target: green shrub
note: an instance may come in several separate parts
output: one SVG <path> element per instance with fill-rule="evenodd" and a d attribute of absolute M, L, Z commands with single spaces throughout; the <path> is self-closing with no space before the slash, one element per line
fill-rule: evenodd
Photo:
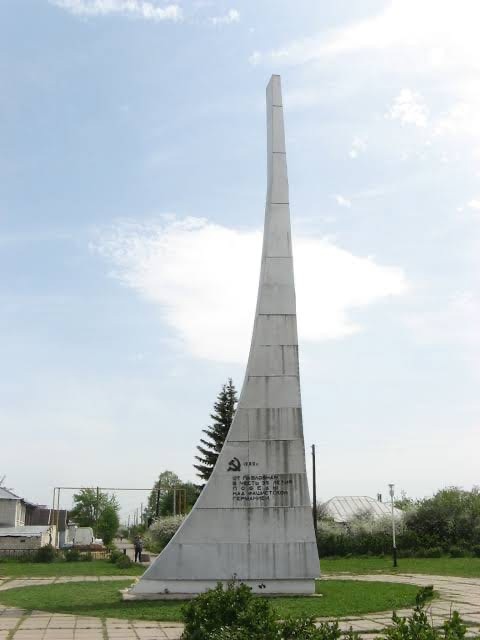
<path fill-rule="evenodd" d="M 466 556 L 467 555 L 465 549 L 459 546 L 453 545 L 449 548 L 449 551 L 450 557 L 455 558 L 462 558 Z"/>
<path fill-rule="evenodd" d="M 132 563 L 131 559 L 126 555 L 121 554 L 117 559 L 115 563 L 116 566 L 122 569 L 126 569 L 130 567 L 131 567 Z"/>
<path fill-rule="evenodd" d="M 345 634 L 342 634 L 337 622 L 331 623 L 321 623 L 317 629 L 314 619 L 307 618 L 305 619 L 301 618 L 297 619 L 292 618 L 283 622 L 278 623 L 272 635 L 252 635 L 251 631 L 244 628 L 223 627 L 215 631 L 208 635 L 208 640 L 338 640 L 341 638 L 344 640 L 356 640 L 360 637 L 351 630 Z"/>
<path fill-rule="evenodd" d="M 80 561 L 85 562 L 89 562 L 93 561 L 93 554 L 90 552 L 85 552 L 87 553 L 82 553 L 80 556 Z"/>
<path fill-rule="evenodd" d="M 144 539 L 145 547 L 155 553 L 159 553 L 166 546 L 178 529 L 184 520 L 184 516 L 179 515 L 177 516 L 169 516 L 160 518 L 152 524 L 145 534 Z"/>
<path fill-rule="evenodd" d="M 123 552 L 118 550 L 119 549 L 114 548 L 110 553 L 109 560 L 112 564 L 116 564 L 117 560 L 122 557 L 124 556 Z"/>
<path fill-rule="evenodd" d="M 48 545 L 41 547 L 37 550 L 33 556 L 33 561 L 39 563 L 50 563 L 54 561 L 57 557 L 57 553 L 55 549 L 52 545 Z"/>
<path fill-rule="evenodd" d="M 76 562 L 80 560 L 81 555 L 79 550 L 74 548 L 72 548 L 64 550 L 64 557 L 67 562 Z"/>
<path fill-rule="evenodd" d="M 454 611 L 450 619 L 445 622 L 442 629 L 435 629 L 429 620 L 424 608 L 420 605 L 415 608 L 411 617 L 407 618 L 401 618 L 395 612 L 393 615 L 393 625 L 387 628 L 383 633 L 383 637 L 388 640 L 462 640 L 466 636 L 467 628 L 462 622 L 458 612 Z"/>
<path fill-rule="evenodd" d="M 256 598 L 252 593 L 250 588 L 242 584 L 237 586 L 232 582 L 225 587 L 220 583 L 214 588 L 196 597 L 183 607 L 183 614 L 185 625 L 183 640 L 207 640 L 229 638 L 255 640 L 269 640 L 277 630 L 274 612 L 268 600 L 261 598 Z"/>
<path fill-rule="evenodd" d="M 469 549 L 478 542 L 478 536 L 480 529 L 480 491 L 477 486 L 470 491 L 465 491 L 456 487 L 448 487 L 437 492 L 433 497 L 419 501 L 415 509 L 406 514 L 405 520 L 407 529 L 416 533 L 421 542 L 419 546 L 430 547 L 439 546 L 445 549 L 453 547 L 459 547 Z"/>
<path fill-rule="evenodd" d="M 270 599 L 254 596 L 250 588 L 243 584 L 235 585 L 232 581 L 225 588 L 219 583 L 217 587 L 199 595 L 183 607 L 183 613 L 185 628 L 182 640 L 338 640 L 343 636 L 338 623 L 322 623 L 317 629 L 314 618 L 309 617 L 291 618 L 281 621 L 276 620 L 277 616 Z M 351 631 L 342 637 L 348 640 L 354 640 L 355 635 Z"/>
<path fill-rule="evenodd" d="M 416 596 L 416 607 L 420 607 L 424 606 L 427 602 L 433 598 L 434 594 L 434 589 L 433 585 L 427 585 L 420 588 Z"/>
<path fill-rule="evenodd" d="M 455 487 L 448 487 L 439 491 L 431 498 L 415 501 L 405 513 L 397 528 L 397 544 L 399 556 L 408 557 L 410 549 L 415 557 L 437 557 L 438 549 L 445 551 L 454 548 L 455 557 L 463 557 L 456 554 L 456 549 L 461 548 L 466 556 L 479 545 L 480 527 L 480 488 L 476 487 L 469 492 Z M 359 514 L 346 525 L 337 524 L 325 517 L 319 520 L 318 545 L 320 556 L 325 557 L 372 554 L 377 556 L 391 551 L 391 523 L 389 518 L 377 521 L 366 512 Z M 434 556 L 428 552 L 435 548 Z M 403 500 L 404 505 L 411 501 Z"/>
<path fill-rule="evenodd" d="M 480 559 L 480 545 L 476 544 L 472 546 L 471 550 L 474 557 L 479 557 Z"/>
<path fill-rule="evenodd" d="M 441 547 L 430 547 L 432 548 L 425 549 L 425 555 L 422 557 L 429 558 L 438 558 L 442 557 L 443 553 L 443 551 Z"/>
<path fill-rule="evenodd" d="M 250 588 L 242 584 L 236 585 L 232 582 L 225 587 L 219 583 L 217 587 L 201 594 L 186 604 L 182 609 L 185 625 L 185 629 L 181 640 L 341 640 L 361 640 L 359 636 L 351 630 L 343 635 L 337 622 L 320 624 L 317 629 L 314 618 L 307 617 L 291 618 L 281 621 L 276 620 L 276 613 L 271 600 L 254 596 Z M 463 640 L 466 630 L 457 612 L 453 613 L 451 619 L 445 623 L 442 630 L 436 630 L 430 623 L 424 609 L 426 603 L 433 595 L 433 586 L 427 586 L 419 590 L 413 615 L 409 618 L 401 618 L 393 614 L 393 625 L 382 632 L 382 637 L 386 640 Z"/>

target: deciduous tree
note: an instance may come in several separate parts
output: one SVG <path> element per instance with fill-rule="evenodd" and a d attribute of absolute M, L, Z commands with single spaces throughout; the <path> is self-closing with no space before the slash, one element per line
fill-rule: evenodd
<path fill-rule="evenodd" d="M 74 506 L 69 515 L 70 519 L 75 522 L 78 526 L 87 527 L 92 527 L 97 538 L 100 534 L 100 524 L 103 520 L 104 531 L 106 526 L 108 530 L 107 522 L 113 523 L 113 513 L 115 513 L 117 520 L 117 524 L 113 533 L 114 535 L 118 526 L 118 519 L 119 505 L 115 496 L 92 488 L 85 488 L 73 496 Z M 105 517 L 102 521 L 103 512 L 106 512 Z"/>

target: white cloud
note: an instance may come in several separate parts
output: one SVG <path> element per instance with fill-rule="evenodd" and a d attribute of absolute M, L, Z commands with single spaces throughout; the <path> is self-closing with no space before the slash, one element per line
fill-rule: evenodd
<path fill-rule="evenodd" d="M 476 110 L 476 102 L 475 98 L 470 103 L 466 102 L 459 102 L 455 104 L 446 112 L 440 115 L 435 122 L 434 135 L 476 134 L 480 134 L 480 116 Z"/>
<path fill-rule="evenodd" d="M 362 64 L 355 64 L 355 70 L 366 69 L 362 77 L 370 83 L 372 75 L 384 75 L 389 86 L 397 78 L 403 85 L 406 76 L 411 77 L 418 87 L 427 76 L 426 87 L 438 86 L 442 90 L 433 95 L 442 110 L 428 117 L 425 102 L 409 99 L 408 94 L 401 95 L 401 102 L 393 106 L 392 116 L 403 122 L 423 127 L 430 125 L 433 134 L 465 137 L 471 145 L 472 138 L 480 139 L 480 40 L 477 26 L 480 22 L 480 3 L 476 0 L 459 0 L 455 3 L 447 0 L 391 0 L 381 12 L 347 26 L 319 32 L 310 37 L 301 38 L 284 43 L 277 50 L 257 51 L 250 57 L 251 64 L 280 65 L 308 65 L 309 84 L 295 90 L 306 104 L 319 99 L 315 96 L 319 70 L 330 68 L 333 58 L 337 63 L 343 60 L 348 66 L 348 59 L 362 55 Z M 353 93 L 359 91 L 358 74 L 348 79 Z M 355 159 L 357 152 L 353 149 L 350 155 Z M 376 84 L 381 85 L 384 81 L 379 77 Z"/>
<path fill-rule="evenodd" d="M 145 299 L 160 305 L 165 322 L 179 335 L 188 351 L 195 357 L 228 362 L 245 362 L 254 313 L 261 249 L 261 231 L 239 230 L 218 225 L 204 219 L 188 218 L 177 221 L 156 222 L 145 224 L 123 223 L 113 231 L 103 233 L 95 248 L 113 265 L 113 274 L 126 285 L 134 289 Z M 356 333 L 362 328 L 349 317 L 349 310 L 363 307 L 389 296 L 401 295 L 407 291 L 406 277 L 400 268 L 380 266 L 371 258 L 358 257 L 336 246 L 326 239 L 310 236 L 297 236 L 294 248 L 300 335 L 304 340 L 317 341 L 336 339 Z"/>
<path fill-rule="evenodd" d="M 384 117 L 394 120 L 398 120 L 403 124 L 412 124 L 418 127 L 426 127 L 428 120 L 428 109 L 421 95 L 408 89 L 402 89 L 399 94 L 394 100 L 393 105 Z"/>
<path fill-rule="evenodd" d="M 344 207 L 351 208 L 352 204 L 351 200 L 339 194 L 338 194 L 334 196 L 334 197 L 338 205 Z"/>
<path fill-rule="evenodd" d="M 259 51 L 255 51 L 250 55 L 249 59 L 250 65 L 251 63 L 254 67 L 255 66 L 260 63 L 262 57 L 260 52 Z"/>
<path fill-rule="evenodd" d="M 155 2 L 151 2 L 147 0 L 49 0 L 51 4 L 68 11 L 75 15 L 82 16 L 102 16 L 113 14 L 143 18 L 148 20 L 161 21 L 167 20 L 178 21 L 182 19 L 182 10 L 180 6 L 173 4 L 162 7 L 157 6 Z"/>
<path fill-rule="evenodd" d="M 480 199 L 473 199 L 468 202 L 467 206 L 472 209 L 479 210 L 480 210 Z"/>
<path fill-rule="evenodd" d="M 351 159 L 356 159 L 360 154 L 366 150 L 367 146 L 366 140 L 362 137 L 356 136 L 353 140 L 349 151 L 349 155 Z"/>
<path fill-rule="evenodd" d="M 277 50 L 261 53 L 261 59 L 268 62 L 281 56 L 287 64 L 299 64 L 318 59 L 366 50 L 376 52 L 380 50 L 393 49 L 408 50 L 409 56 L 403 63 L 408 64 L 414 59 L 417 66 L 440 67 L 455 67 L 460 63 L 479 68 L 480 64 L 480 44 L 477 27 L 480 17 L 480 6 L 476 0 L 458 0 L 456 4 L 443 0 L 392 0 L 385 10 L 369 18 L 345 27 L 328 31 L 315 36 L 294 40 Z M 426 52 L 422 58 L 418 58 L 418 48 Z"/>
<path fill-rule="evenodd" d="M 216 16 L 209 18 L 210 22 L 214 25 L 222 25 L 235 23 L 240 21 L 240 13 L 235 9 L 230 9 L 226 15 L 220 16 Z"/>

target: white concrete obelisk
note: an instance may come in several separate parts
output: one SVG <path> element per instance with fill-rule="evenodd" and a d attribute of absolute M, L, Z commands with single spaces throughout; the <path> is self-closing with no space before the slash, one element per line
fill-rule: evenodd
<path fill-rule="evenodd" d="M 313 594 L 314 580 L 320 573 L 306 474 L 299 373 L 295 291 L 292 258 L 288 186 L 280 76 L 273 75 L 267 88 L 268 180 L 261 273 L 252 342 L 244 383 L 232 426 L 211 477 L 190 514 L 167 546 L 132 590 L 134 597 L 177 596 L 199 593 L 221 581 L 237 579 L 250 585 L 255 592 L 266 594 Z"/>

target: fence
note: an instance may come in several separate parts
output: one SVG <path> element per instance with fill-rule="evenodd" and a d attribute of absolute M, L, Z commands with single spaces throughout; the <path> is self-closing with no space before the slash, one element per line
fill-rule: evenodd
<path fill-rule="evenodd" d="M 23 559 L 23 558 L 27 559 L 34 556 L 37 553 L 38 549 L 32 549 L 18 548 L 16 549 L 0 549 L 0 561 L 4 559 L 12 558 L 13 559 Z"/>
<path fill-rule="evenodd" d="M 0 562 L 10 559 L 28 561 L 32 559 L 39 550 L 40 549 L 28 549 L 22 548 L 20 549 L 0 549 Z M 98 550 L 90 551 L 87 549 L 82 549 L 80 552 L 80 556 L 89 556 L 94 560 L 105 560 L 110 558 L 110 550 Z M 58 550 L 61 554 L 62 550 Z M 66 548 L 62 551 L 66 551 Z"/>

